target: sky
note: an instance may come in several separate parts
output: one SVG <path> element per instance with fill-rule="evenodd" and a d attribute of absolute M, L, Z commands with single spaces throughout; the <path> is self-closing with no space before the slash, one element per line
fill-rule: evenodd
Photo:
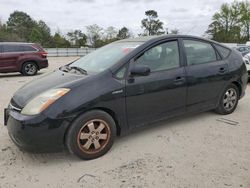
<path fill-rule="evenodd" d="M 77 0 L 42 0 L 38 1 L 32 0 L 0 0 L 0 20 L 5 23 L 11 13 L 16 10 L 27 12 L 34 20 L 44 20 L 54 33 L 59 29 L 64 34 L 75 29 L 79 29 L 85 32 L 85 26 L 95 24 L 97 24 L 104 28 L 112 25 L 118 29 L 124 26 L 128 27 L 135 35 L 143 32 L 141 25 L 141 21 L 145 16 L 145 10 L 157 10 L 159 18 L 164 24 L 164 28 L 168 28 L 168 30 L 177 28 L 183 34 L 187 34 L 199 36 L 203 35 L 211 21 L 213 14 L 218 11 L 222 3 L 230 3 L 234 0 L 154 0 Z"/>

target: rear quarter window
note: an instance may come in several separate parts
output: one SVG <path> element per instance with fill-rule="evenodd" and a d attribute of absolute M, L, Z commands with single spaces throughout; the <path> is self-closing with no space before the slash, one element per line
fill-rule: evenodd
<path fill-rule="evenodd" d="M 222 57 L 223 59 L 229 56 L 229 55 L 231 51 L 230 49 L 229 51 L 229 49 L 219 45 L 215 44 L 214 43 L 215 47 Z"/>
<path fill-rule="evenodd" d="M 27 52 L 25 51 L 33 52 L 37 51 L 34 47 L 27 45 L 21 45 L 20 47 L 22 51 Z"/>

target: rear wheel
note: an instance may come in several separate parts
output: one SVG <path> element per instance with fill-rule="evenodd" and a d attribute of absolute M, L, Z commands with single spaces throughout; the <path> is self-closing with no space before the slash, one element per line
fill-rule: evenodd
<path fill-rule="evenodd" d="M 116 135 L 116 127 L 115 123 L 113 119 L 110 115 L 105 112 L 97 110 L 95 110 L 86 113 L 76 119 L 70 127 L 66 136 L 66 145 L 69 151 L 82 159 L 94 159 L 99 157 L 107 153 L 112 146 Z"/>
<path fill-rule="evenodd" d="M 28 76 L 32 76 L 37 74 L 38 69 L 37 65 L 33 62 L 27 62 L 23 64 L 21 73 L 24 75 Z"/>
<path fill-rule="evenodd" d="M 239 97 L 239 90 L 237 86 L 233 84 L 230 84 L 224 91 L 220 100 L 219 105 L 216 110 L 217 113 L 225 115 L 228 114 L 233 113 L 236 108 L 238 103 Z"/>

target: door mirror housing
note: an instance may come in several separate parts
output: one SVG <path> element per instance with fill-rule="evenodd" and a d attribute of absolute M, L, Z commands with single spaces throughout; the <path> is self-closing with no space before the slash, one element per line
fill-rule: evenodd
<path fill-rule="evenodd" d="M 130 75 L 133 76 L 148 76 L 150 73 L 150 68 L 148 66 L 144 66 L 144 65 L 142 66 L 137 66 L 133 67 L 130 71 Z"/>

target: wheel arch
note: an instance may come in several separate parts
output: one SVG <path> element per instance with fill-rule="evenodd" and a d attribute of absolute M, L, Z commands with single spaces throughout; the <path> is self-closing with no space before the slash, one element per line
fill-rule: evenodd
<path fill-rule="evenodd" d="M 37 70 L 41 70 L 40 69 L 38 65 L 38 62 L 35 60 L 26 60 L 22 62 L 20 69 L 20 71 L 22 71 L 24 64 L 28 62 L 31 62 L 35 64 L 37 68 Z"/>
<path fill-rule="evenodd" d="M 108 108 L 102 107 L 96 107 L 98 108 L 94 108 L 88 111 L 95 110 L 100 110 L 105 112 L 111 116 L 115 122 L 116 126 L 116 135 L 119 136 L 121 135 L 121 129 L 116 113 L 112 110 Z"/>
<path fill-rule="evenodd" d="M 80 113 L 72 119 L 65 130 L 64 134 L 63 143 L 65 144 L 66 139 L 68 131 L 72 123 L 80 116 L 86 113 L 94 110 L 98 110 L 103 111 L 110 115 L 113 119 L 115 121 L 116 129 L 116 135 L 119 136 L 121 135 L 121 128 L 119 123 L 118 120 L 117 116 L 114 111 L 108 108 L 102 107 L 95 107 L 97 108 L 92 108 L 83 112 Z"/>
<path fill-rule="evenodd" d="M 239 90 L 239 98 L 242 94 L 242 87 L 240 83 L 236 81 L 231 82 L 233 85 L 234 83 L 235 87 L 236 85 Z"/>

